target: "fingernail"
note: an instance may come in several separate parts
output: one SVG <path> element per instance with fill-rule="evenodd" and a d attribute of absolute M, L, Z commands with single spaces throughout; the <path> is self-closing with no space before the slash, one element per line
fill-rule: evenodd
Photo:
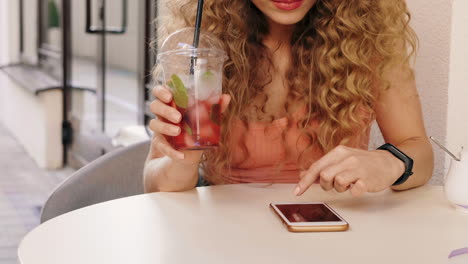
<path fill-rule="evenodd" d="M 179 113 L 174 114 L 172 115 L 173 121 L 177 123 L 180 122 L 181 116 Z"/>
<path fill-rule="evenodd" d="M 179 127 L 175 127 L 177 128 L 172 128 L 172 134 L 175 136 L 179 135 L 180 133 L 181 132 Z"/>
<path fill-rule="evenodd" d="M 300 192 L 300 188 L 301 187 L 297 186 L 294 191 L 294 195 L 298 196 L 299 192 Z"/>

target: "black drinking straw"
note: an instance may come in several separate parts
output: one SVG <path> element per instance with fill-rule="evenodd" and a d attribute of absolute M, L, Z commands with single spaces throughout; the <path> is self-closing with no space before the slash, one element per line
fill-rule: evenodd
<path fill-rule="evenodd" d="M 196 18 L 194 36 L 193 43 L 193 47 L 194 49 L 198 48 L 199 44 L 200 31 L 202 19 L 204 0 L 198 0 L 198 4 Z M 200 132 L 199 113 L 198 104 L 196 104 L 195 109 L 197 126 L 196 124 L 196 131 L 193 136 L 195 136 L 197 141 L 200 140 Z M 196 63 L 197 57 L 197 56 L 195 49 L 191 58 L 190 67 L 190 75 L 193 79 L 194 75 L 194 68 Z M 198 101 L 198 93 L 196 85 L 195 88 L 195 100 Z"/>
<path fill-rule="evenodd" d="M 203 9 L 204 4 L 204 0 L 198 0 L 198 4 L 196 17 L 195 28 L 194 34 L 193 45 L 194 48 L 198 48 L 199 43 L 200 31 L 202 19 Z M 196 61 L 196 56 L 192 56 L 191 61 L 190 70 L 190 74 L 193 75 L 194 73 L 194 68 Z"/>
<path fill-rule="evenodd" d="M 198 0 L 197 14 L 196 17 L 195 29 L 193 45 L 196 48 L 198 48 L 199 42 L 200 31 L 202 19 L 203 8 L 204 4 L 204 0 Z"/>

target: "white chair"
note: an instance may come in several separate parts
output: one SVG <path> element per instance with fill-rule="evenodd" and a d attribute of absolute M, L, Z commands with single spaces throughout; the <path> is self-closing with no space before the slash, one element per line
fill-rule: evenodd
<path fill-rule="evenodd" d="M 99 158 L 80 169 L 57 187 L 48 199 L 42 209 L 41 216 L 41 223 L 62 214 L 87 206 L 110 200 L 139 194 L 143 193 L 143 173 L 144 165 L 150 144 L 149 140 L 144 142 L 139 143 L 113 151 Z"/>

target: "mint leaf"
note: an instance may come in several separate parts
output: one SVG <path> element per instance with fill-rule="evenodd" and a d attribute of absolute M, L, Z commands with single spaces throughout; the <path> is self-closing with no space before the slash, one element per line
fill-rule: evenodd
<path fill-rule="evenodd" d="M 184 125 L 184 127 L 185 131 L 189 134 L 188 135 L 192 136 L 193 134 L 192 129 L 190 127 L 186 122 Z"/>
<path fill-rule="evenodd" d="M 205 71 L 207 72 L 203 73 L 202 78 L 206 80 L 207 79 L 209 79 L 213 77 L 215 75 L 210 71 Z"/>
<path fill-rule="evenodd" d="M 185 86 L 179 76 L 175 74 L 173 74 L 167 84 L 172 90 L 173 92 L 173 97 L 176 104 L 179 107 L 186 109 L 188 105 L 188 97 L 187 90 Z"/>

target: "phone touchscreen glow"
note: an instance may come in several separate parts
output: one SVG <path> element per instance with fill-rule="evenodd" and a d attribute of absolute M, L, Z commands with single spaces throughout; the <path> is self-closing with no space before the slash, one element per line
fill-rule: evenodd
<path fill-rule="evenodd" d="M 281 212 L 291 223 L 312 222 L 337 222 L 342 220 L 323 204 L 276 204 L 276 206 Z"/>

